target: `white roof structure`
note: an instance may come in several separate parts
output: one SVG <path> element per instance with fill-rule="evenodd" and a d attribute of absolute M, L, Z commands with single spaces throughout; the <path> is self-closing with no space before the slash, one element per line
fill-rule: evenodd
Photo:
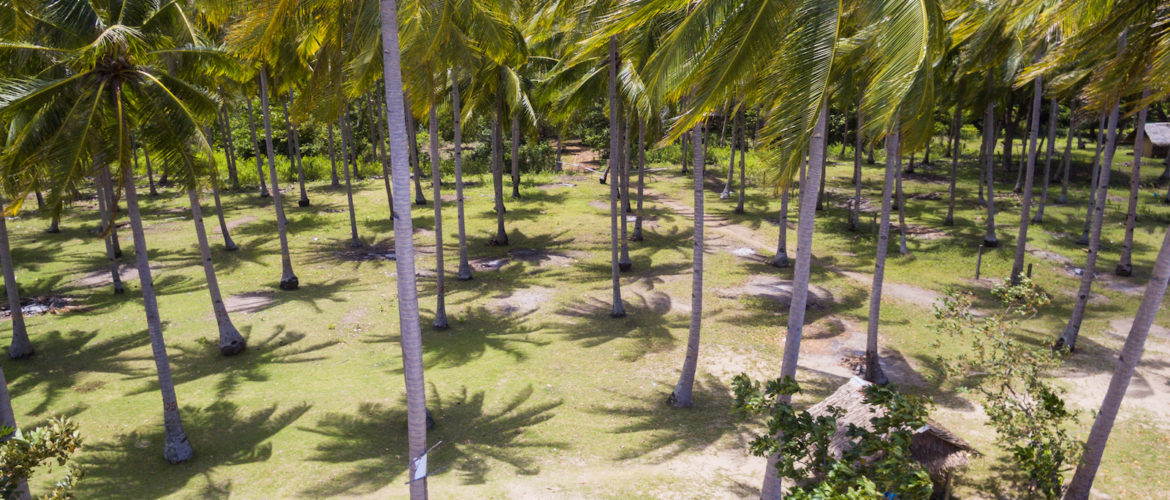
<path fill-rule="evenodd" d="M 1165 146 L 1170 146 L 1170 122 L 1157 122 L 1153 123 L 1146 123 L 1144 131 L 1154 145 L 1162 147 Z"/>

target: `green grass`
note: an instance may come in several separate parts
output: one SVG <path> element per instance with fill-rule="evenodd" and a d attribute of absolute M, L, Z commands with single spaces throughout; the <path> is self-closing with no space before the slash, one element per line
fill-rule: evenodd
<path fill-rule="evenodd" d="M 405 497 L 405 413 L 393 262 L 339 259 L 349 237 L 344 191 L 329 189 L 327 175 L 310 186 L 311 208 L 295 208 L 295 184 L 284 184 L 293 262 L 303 288 L 279 292 L 280 260 L 272 207 L 249 192 L 223 196 L 228 221 L 246 221 L 231 233 L 242 250 L 225 253 L 217 231 L 209 235 L 224 297 L 261 290 L 276 298 L 270 308 L 231 316 L 250 343 L 246 353 L 221 359 L 185 195 L 172 188 L 156 199 L 143 196 L 148 247 L 185 427 L 197 454 L 190 463 L 172 466 L 162 460 L 161 409 L 137 282 L 130 280 L 127 295 L 75 285 L 76 277 L 104 268 L 94 201 L 72 205 L 58 234 L 46 234 L 47 218 L 27 211 L 8 223 L 22 293 L 76 296 L 87 310 L 26 318 L 37 355 L 29 361 L 3 361 L 19 423 L 31 426 L 57 413 L 75 417 L 87 442 L 80 459 L 88 471 L 79 498 L 268 498 L 342 496 Z M 454 203 L 443 204 L 450 331 L 430 331 L 435 283 L 424 273 L 420 283 L 428 403 L 439 422 L 428 441 L 443 442 L 432 459 L 431 489 L 439 499 L 571 496 L 618 498 L 751 496 L 764 462 L 745 455 L 745 442 L 757 428 L 730 415 L 729 378 L 742 371 L 760 379 L 778 375 L 786 312 L 769 302 L 721 293 L 757 273 L 791 277 L 791 269 L 779 270 L 716 250 L 706 258 L 704 325 L 695 408 L 680 410 L 665 405 L 681 364 L 688 326 L 691 220 L 650 200 L 645 242 L 630 244 L 635 269 L 622 280 L 629 318 L 609 319 L 609 221 L 607 188 L 590 176 L 527 175 L 520 201 L 507 201 L 510 247 L 545 250 L 575 258 L 567 267 L 513 261 L 498 272 L 478 272 L 471 282 L 454 282 L 457 248 Z M 837 204 L 849 187 L 850 163 L 829 167 L 827 210 L 818 215 L 813 280 L 836 298 L 832 308 L 811 312 L 809 332 L 825 331 L 835 318 L 865 325 L 868 289 L 838 271 L 872 272 L 873 234 L 866 222 L 858 234 L 845 230 L 846 214 Z M 886 279 L 936 289 L 959 287 L 987 297 L 986 286 L 971 281 L 983 213 L 972 203 L 975 177 L 966 167 L 951 237 L 911 240 L 911 258 L 892 253 Z M 1119 423 L 1097 486 L 1115 497 L 1151 496 L 1170 487 L 1161 474 L 1166 458 L 1136 451 L 1170 438 L 1153 415 L 1137 414 Z M 882 308 L 883 341 L 928 377 L 936 368 L 929 305 L 890 301 Z M 977 413 L 944 385 L 919 388 L 937 400 L 940 419 L 989 454 L 964 477 L 961 492 L 983 491 L 1001 465 Z M 1094 286 L 1110 302 L 1090 307 L 1074 368 L 1107 371 L 1121 339 L 1104 333 L 1111 319 L 1132 317 L 1139 301 L 1134 296 Z M 1035 277 L 1055 301 L 1025 328 L 1038 343 L 1053 338 L 1067 316 L 1076 282 L 1051 262 L 1031 258 Z M 1048 206 L 1045 223 L 1030 230 L 1032 244 L 1083 262 L 1082 251 L 1064 233 L 1079 233 L 1086 189 L 1078 182 L 1068 206 Z M 752 229 L 765 241 L 776 241 L 778 200 L 769 189 L 752 188 L 744 216 L 709 188 L 706 209 Z M 489 176 L 473 176 L 466 195 L 471 258 L 506 256 L 507 249 L 485 245 L 494 230 Z M 391 228 L 381 179 L 365 179 L 355 192 L 360 237 L 367 244 L 390 245 Z M 1144 189 L 1134 259 L 1138 283 L 1146 278 L 1170 213 Z M 1010 272 L 1018 204 L 1004 196 L 997 200 L 1001 247 L 984 254 L 983 275 L 1000 278 Z M 657 164 L 667 169 L 648 176 L 648 187 L 681 203 L 691 204 L 690 180 L 675 165 Z M 1111 202 L 1100 269 L 1113 270 L 1122 235 L 1123 204 Z M 541 289 L 545 299 L 535 311 L 502 316 L 491 307 L 521 288 Z M 940 228 L 946 200 L 909 200 L 909 223 Z M 803 370 L 806 403 L 835 389 L 842 379 Z M 417 248 L 434 247 L 432 208 L 413 209 Z M 1119 153 L 1110 193 L 1124 197 L 1128 156 Z M 866 197 L 879 197 L 881 166 L 865 166 Z M 907 180 L 906 195 L 945 190 L 945 185 Z M 1092 151 L 1075 150 L 1074 171 L 1081 180 Z M 726 153 L 716 149 L 711 174 L 726 172 Z M 419 270 L 433 270 L 433 253 L 418 256 Z M 130 263 L 129 228 L 119 232 Z M 207 228 L 217 227 L 206 195 Z M 758 160 L 749 153 L 752 178 L 759 178 Z M 33 482 L 39 492 L 55 475 L 46 475 Z M 255 168 L 241 159 L 242 172 Z"/>

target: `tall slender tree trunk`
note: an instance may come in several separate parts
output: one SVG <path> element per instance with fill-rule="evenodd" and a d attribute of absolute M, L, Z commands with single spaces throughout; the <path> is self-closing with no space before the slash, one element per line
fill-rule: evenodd
<path fill-rule="evenodd" d="M 638 130 L 638 141 L 637 145 L 638 155 L 638 179 L 635 223 L 633 232 L 630 239 L 633 241 L 643 241 L 643 205 L 644 185 L 645 163 L 645 148 L 644 144 L 645 132 L 645 120 L 639 117 Z"/>
<path fill-rule="evenodd" d="M 233 190 L 239 190 L 239 182 L 237 172 L 237 166 L 235 160 L 234 147 L 230 119 L 230 115 L 228 111 L 226 98 L 224 98 L 221 107 L 221 116 L 223 144 L 225 155 L 226 164 L 228 169 L 229 181 L 232 185 Z M 220 93 L 222 97 L 222 87 Z"/>
<path fill-rule="evenodd" d="M 1132 259 L 1133 240 L 1137 213 L 1137 207 L 1140 185 L 1140 176 L 1141 162 L 1144 138 L 1144 129 L 1147 117 L 1147 108 L 1143 107 L 1138 114 L 1136 124 L 1133 160 L 1130 181 L 1130 189 L 1126 220 L 1125 238 L 1121 249 L 1119 261 L 1114 272 L 1119 276 L 1131 276 L 1133 272 Z M 1143 91 L 1143 99 L 1149 96 L 1149 89 Z"/>
<path fill-rule="evenodd" d="M 216 209 L 217 218 L 224 241 L 226 251 L 237 251 L 238 247 L 232 239 L 229 232 L 223 212 L 218 185 L 218 178 L 214 177 L 215 182 L 212 185 L 212 191 Z"/>
<path fill-rule="evenodd" d="M 275 164 L 271 128 L 271 116 L 269 107 L 267 78 L 266 73 L 268 69 L 266 65 L 260 72 L 261 93 L 261 109 L 265 134 L 266 153 L 272 194 L 277 221 L 279 239 L 281 247 L 282 275 L 279 287 L 284 290 L 296 290 L 299 285 L 299 280 L 293 271 L 287 236 L 287 221 L 281 199 L 278 176 Z"/>
<path fill-rule="evenodd" d="M 329 155 L 331 170 L 331 187 L 336 188 L 340 187 L 340 181 L 337 170 L 335 145 L 334 138 L 334 126 L 331 122 L 327 127 L 328 131 L 328 139 Z"/>
<path fill-rule="evenodd" d="M 410 215 L 410 168 L 407 145 L 408 139 L 405 120 L 396 11 L 396 0 L 380 0 L 383 67 L 389 113 L 392 170 L 395 195 L 395 212 L 394 223 L 400 331 L 407 404 L 407 422 L 410 496 L 412 500 L 425 500 L 427 496 L 427 480 L 424 472 L 416 469 L 417 462 L 426 451 L 427 410 L 422 358 L 421 333 L 416 282 L 412 221 Z"/>
<path fill-rule="evenodd" d="M 1041 76 L 1034 79 L 1034 89 L 1029 122 L 1031 126 L 1029 134 L 1028 152 L 1021 204 L 1020 224 L 1016 241 L 1016 246 L 1014 260 L 1009 282 L 1014 285 L 1019 284 L 1024 270 L 1024 262 L 1027 240 L 1027 234 L 1031 212 L 1035 165 L 1038 152 L 1037 142 L 1039 135 L 1042 88 Z"/>
<path fill-rule="evenodd" d="M 619 126 L 620 150 L 617 164 L 618 168 L 615 181 L 619 183 L 620 240 L 619 259 L 619 271 L 626 272 L 632 270 L 632 261 L 629 254 L 628 241 L 628 213 L 632 212 L 629 202 L 629 174 L 629 150 L 628 145 L 630 131 L 625 118 L 620 118 Z M 618 109 L 619 117 L 623 117 L 623 108 L 620 95 Z"/>
<path fill-rule="evenodd" d="M 1091 179 L 1091 187 L 1087 198 L 1085 222 L 1083 228 L 1082 234 L 1076 241 L 1077 244 L 1086 245 L 1090 242 L 1090 233 L 1092 224 L 1097 186 L 1099 178 L 1101 155 L 1105 148 L 1104 133 L 1105 135 L 1107 114 L 1102 114 L 1099 119 L 1099 123 L 1094 158 L 1092 166 Z"/>
<path fill-rule="evenodd" d="M 949 147 L 948 152 L 951 157 L 951 165 L 950 180 L 948 190 L 948 207 L 947 214 L 943 223 L 946 226 L 954 226 L 954 213 L 956 197 L 956 190 L 958 166 L 960 156 L 961 144 L 962 114 L 962 106 L 956 102 L 952 123 L 952 127 Z M 961 87 L 958 95 L 962 95 Z"/>
<path fill-rule="evenodd" d="M 704 204 L 703 153 L 697 142 L 693 152 L 696 166 L 693 178 L 694 216 L 694 234 L 692 258 L 692 282 L 691 315 L 686 353 L 680 377 L 668 401 L 676 407 L 689 407 L 693 405 L 692 395 L 700 344 L 702 316 L 704 232 Z M 692 132 L 696 137 L 700 134 L 697 124 Z"/>
<path fill-rule="evenodd" d="M 511 122 L 511 175 L 512 199 L 520 199 L 519 182 L 520 184 L 519 159 L 519 151 L 521 134 L 520 133 L 520 112 L 517 110 L 512 113 Z"/>
<path fill-rule="evenodd" d="M 106 205 L 107 198 L 104 192 L 109 183 L 103 179 L 110 174 L 107 168 L 103 168 L 95 173 L 99 204 L 99 211 L 102 218 L 102 232 L 116 224 L 115 218 Z M 103 238 L 103 242 L 105 246 L 107 258 L 107 265 L 111 275 L 112 283 L 115 294 L 120 294 L 125 292 L 124 285 L 120 276 L 120 267 L 119 256 L 115 252 L 113 244 L 107 233 Z"/>
<path fill-rule="evenodd" d="M 429 148 L 432 178 L 433 198 L 436 265 L 436 298 L 437 302 L 433 327 L 438 330 L 446 330 L 449 326 L 445 306 L 445 278 L 441 198 L 441 181 L 439 147 L 439 132 L 437 110 L 437 104 L 432 96 L 429 112 Z"/>
<path fill-rule="evenodd" d="M 984 144 L 986 153 L 984 159 L 984 173 L 987 195 L 987 230 L 983 242 L 983 246 L 989 248 L 997 247 L 999 243 L 996 232 L 995 222 L 994 193 L 994 164 L 995 124 L 994 101 L 989 99 L 984 116 Z M 989 81 L 989 91 L 992 89 Z"/>
<path fill-rule="evenodd" d="M 729 152 L 728 173 L 724 187 L 722 191 L 719 195 L 720 199 L 729 199 L 731 194 L 734 178 L 735 160 L 736 160 L 734 152 L 741 126 L 738 113 L 737 113 L 732 125 L 732 143 Z M 725 127 L 727 121 L 725 116 L 724 123 Z"/>
<path fill-rule="evenodd" d="M 109 214 L 110 224 L 104 230 L 108 232 L 107 236 L 113 249 L 113 254 L 115 258 L 121 258 L 123 253 L 120 246 L 120 241 L 117 233 L 116 218 L 118 211 L 117 200 L 115 196 L 115 190 L 109 172 L 108 164 L 103 163 L 102 166 L 106 175 L 99 177 L 99 181 L 104 183 L 104 189 L 98 192 L 105 197 L 106 209 Z"/>
<path fill-rule="evenodd" d="M 203 267 L 214 314 L 217 322 L 219 337 L 218 343 L 221 354 L 225 356 L 231 356 L 242 352 L 246 346 L 246 341 L 232 323 L 221 296 L 215 271 L 213 265 L 210 249 L 203 221 L 202 209 L 199 201 L 197 189 L 192 187 L 188 189 L 188 195 Z"/>
<path fill-rule="evenodd" d="M 745 204 L 746 176 L 745 170 L 746 142 L 747 140 L 743 129 L 744 123 L 743 110 L 741 108 L 736 118 L 740 125 L 739 141 L 733 145 L 732 154 L 734 154 L 737 148 L 740 156 L 739 164 L 740 178 L 737 205 L 733 213 L 741 214 L 745 213 Z"/>
<path fill-rule="evenodd" d="M 162 397 L 165 435 L 164 450 L 164 458 L 172 464 L 187 461 L 193 456 L 193 450 L 183 429 L 168 357 L 164 340 L 145 239 L 133 177 L 127 165 L 120 165 L 135 249 L 136 264 L 142 290 L 143 300 L 153 357 L 155 362 L 160 390 Z"/>
<path fill-rule="evenodd" d="M 149 196 L 157 196 L 158 192 L 154 181 L 153 170 L 148 151 L 144 144 L 138 144 L 142 149 L 148 177 Z M 38 193 L 38 203 L 40 200 L 38 191 Z M 137 158 L 136 153 L 134 158 Z"/>
<path fill-rule="evenodd" d="M 492 246 L 508 246 L 508 238 L 504 224 L 504 217 L 506 209 L 503 200 L 503 163 L 502 122 L 504 110 L 504 105 L 502 92 L 497 92 L 496 103 L 492 118 L 492 164 L 493 184 L 497 222 L 497 233 L 488 243 Z"/>
<path fill-rule="evenodd" d="M 896 179 L 896 191 L 898 215 L 899 227 L 899 253 L 902 255 L 909 255 L 909 250 L 907 246 L 906 235 L 905 208 L 905 199 L 902 186 L 903 171 L 900 154 L 895 160 L 895 164 L 897 168 Z M 911 155 L 911 163 L 913 163 L 913 155 Z"/>
<path fill-rule="evenodd" d="M 389 210 L 392 220 L 395 215 L 393 196 L 393 191 L 391 185 L 391 170 L 388 138 L 389 132 L 388 128 L 389 124 L 388 115 L 389 111 L 384 98 L 379 98 L 377 104 L 377 108 L 382 111 L 378 113 L 379 118 L 378 123 L 380 134 L 384 134 L 379 139 L 378 149 L 382 167 L 384 186 L 387 196 Z"/>
<path fill-rule="evenodd" d="M 405 123 L 409 135 L 408 140 L 410 159 L 414 174 L 415 196 L 415 204 L 424 207 L 427 203 L 421 183 L 422 171 L 419 161 L 419 157 L 417 149 L 417 126 L 415 122 L 414 117 L 408 105 L 406 94 L 402 94 L 402 99 L 406 110 Z"/>
<path fill-rule="evenodd" d="M 1091 287 L 1099 251 L 1105 205 L 1107 198 L 1111 168 L 1116 146 L 1119 111 L 1116 100 L 1108 117 L 1106 146 L 1099 169 L 1093 209 L 1093 219 L 1088 252 L 1080 286 L 1077 293 L 1071 317 L 1056 343 L 1056 347 L 1066 347 L 1071 351 L 1075 351 L 1077 338 L 1091 292 Z"/>
<path fill-rule="evenodd" d="M 851 208 L 850 225 L 850 230 L 857 231 L 860 223 L 859 219 L 860 215 L 862 173 L 861 168 L 863 141 L 863 128 L 864 116 L 862 112 L 861 100 L 864 88 L 862 88 L 858 98 L 858 102 L 856 108 L 856 116 L 857 124 L 855 133 L 854 162 L 853 179 L 855 191 Z"/>
<path fill-rule="evenodd" d="M 293 155 L 292 159 L 295 163 L 297 171 L 300 196 L 298 200 L 298 206 L 303 207 L 310 206 L 310 201 L 307 194 L 305 183 L 305 177 L 302 160 L 299 141 L 298 125 L 289 112 L 289 108 L 292 103 L 293 98 L 290 94 L 284 103 L 287 123 L 289 128 L 289 135 L 290 145 Z"/>
<path fill-rule="evenodd" d="M 826 139 L 828 106 L 827 102 L 822 104 L 809 147 L 810 166 L 807 177 L 801 185 L 797 234 L 796 262 L 794 267 L 792 293 L 788 317 L 784 351 L 780 373 L 781 377 L 795 378 L 798 363 L 802 332 L 807 305 L 812 249 L 812 241 L 815 229 L 816 203 L 818 191 L 814 186 L 818 185 L 825 168 L 824 143 Z M 780 499 L 782 495 L 780 479 L 775 467 L 777 457 L 773 455 L 768 460 L 760 498 L 768 500 Z M 782 402 L 787 403 L 789 398 L 784 397 Z"/>
<path fill-rule="evenodd" d="M 688 134 L 683 134 L 679 141 L 681 150 L 681 173 L 685 175 L 688 171 L 687 167 L 689 162 L 688 157 L 687 151 L 688 139 Z"/>
<path fill-rule="evenodd" d="M 1057 118 L 1059 106 L 1057 100 L 1051 99 L 1050 106 L 1046 158 L 1041 195 L 1041 199 L 1032 222 L 1038 224 L 1043 222 L 1043 216 L 1044 210 L 1047 200 L 1049 186 L 1051 175 L 1051 166 L 1053 157 L 1055 153 L 1055 147 Z"/>
<path fill-rule="evenodd" d="M 1077 111 L 1074 104 L 1070 108 L 1071 121 L 1068 132 L 1065 150 L 1062 156 L 1062 171 L 1061 192 L 1056 203 L 1063 205 L 1068 203 L 1068 190 L 1070 178 L 1071 162 L 1071 155 L 1073 139 L 1079 124 L 1077 118 Z"/>
<path fill-rule="evenodd" d="M 617 90 L 618 59 L 617 36 L 611 36 L 609 40 L 609 54 L 608 69 L 609 73 L 608 92 L 610 119 L 609 127 L 610 139 L 610 152 L 609 163 L 611 167 L 620 162 L 621 150 L 619 126 L 621 120 L 619 98 Z M 611 262 L 612 296 L 612 310 L 610 315 L 615 318 L 624 317 L 626 313 L 622 299 L 620 285 L 618 217 L 620 212 L 618 202 L 618 182 L 610 182 Z M 696 178 L 701 179 L 702 166 L 695 164 Z M 703 140 L 697 135 L 695 140 Z"/>
<path fill-rule="evenodd" d="M 1122 348 L 1120 358 L 1086 442 L 1084 453 L 1070 483 L 1064 498 L 1068 500 L 1087 500 L 1106 445 L 1121 404 L 1142 355 L 1148 334 L 1162 303 L 1170 276 L 1170 230 L 1168 230 L 1158 255 L 1142 301 L 1136 314 L 1130 331 Z"/>
<path fill-rule="evenodd" d="M 263 160 L 264 156 L 259 150 L 260 144 L 257 138 L 256 127 L 253 108 L 250 98 L 246 99 L 248 111 L 251 138 L 255 154 L 259 185 L 259 194 L 261 198 L 269 197 L 269 193 L 265 183 L 265 175 L 263 169 Z M 149 172 L 149 157 L 147 157 L 148 170 Z"/>
<path fill-rule="evenodd" d="M 771 262 L 774 267 L 781 268 L 785 268 L 789 266 L 790 260 L 787 251 L 787 231 L 789 196 L 792 187 L 786 187 L 781 194 L 781 205 L 778 222 L 779 230 L 778 245 L 776 253 Z"/>
<path fill-rule="evenodd" d="M 886 136 L 886 169 L 882 195 L 882 204 L 871 293 L 867 331 L 866 361 L 864 377 L 867 381 L 884 385 L 887 381 L 881 366 L 878 350 L 879 321 L 884 273 L 889 244 L 890 218 L 891 204 L 898 173 L 900 160 L 900 133 L 895 129 Z"/>
<path fill-rule="evenodd" d="M 351 230 L 351 240 L 349 244 L 349 248 L 360 248 L 362 244 L 359 237 L 356 222 L 355 204 L 353 200 L 351 174 L 349 162 L 349 147 L 350 142 L 348 139 L 352 134 L 350 126 L 348 114 L 343 113 L 340 118 L 339 128 L 341 128 L 342 140 L 342 147 L 343 173 L 345 181 L 345 186 L 349 219 Z"/>
<path fill-rule="evenodd" d="M 3 272 L 5 291 L 9 305 L 12 333 L 12 338 L 9 350 L 9 356 L 13 359 L 22 359 L 34 355 L 34 350 L 27 332 L 21 308 L 21 301 L 14 270 L 5 218 L 0 215 L 0 264 Z M 4 393 L 5 401 L 8 393 Z M 0 199 L 1 206 L 4 200 Z"/>
<path fill-rule="evenodd" d="M 462 153 L 461 104 L 459 89 L 459 78 L 458 70 L 452 69 L 451 74 L 452 96 L 453 160 L 455 172 L 456 203 L 457 211 L 457 220 L 459 244 L 459 265 L 456 280 L 465 281 L 473 279 L 468 258 L 468 247 L 465 228 L 465 215 L 463 191 Z"/>

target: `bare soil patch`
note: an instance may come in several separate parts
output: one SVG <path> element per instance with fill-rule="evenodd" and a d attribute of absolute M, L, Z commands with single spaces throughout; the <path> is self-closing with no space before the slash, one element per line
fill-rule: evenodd
<path fill-rule="evenodd" d="M 270 307 L 275 304 L 275 292 L 269 291 L 255 291 L 253 292 L 247 292 L 231 296 L 224 300 L 225 306 L 229 313 L 253 313 Z"/>
<path fill-rule="evenodd" d="M 231 231 L 243 225 L 251 223 L 259 220 L 259 217 L 255 216 L 246 216 L 238 219 L 232 220 L 226 222 L 226 226 L 229 231 Z M 219 233 L 219 228 L 218 224 L 216 224 L 213 231 Z"/>
<path fill-rule="evenodd" d="M 81 309 L 80 299 L 74 297 L 66 296 L 47 295 L 41 296 L 21 297 L 21 313 L 25 316 L 30 316 L 46 314 L 60 314 Z M 6 300 L 0 307 L 0 318 L 11 318 L 11 311 Z"/>
<path fill-rule="evenodd" d="M 536 264 L 542 267 L 562 267 L 570 265 L 579 258 L 577 254 L 566 252 L 552 252 L 528 248 L 514 248 L 507 251 L 508 256 L 512 259 Z"/>
<path fill-rule="evenodd" d="M 939 292 L 908 284 L 884 281 L 882 288 L 882 298 L 891 298 L 928 307 L 942 297 Z M 844 275 L 856 281 L 871 287 L 873 278 L 872 274 L 850 271 L 841 271 Z"/>
<path fill-rule="evenodd" d="M 609 201 L 593 200 L 587 203 L 594 208 L 608 213 L 611 209 Z"/>
<path fill-rule="evenodd" d="M 944 197 L 941 193 L 937 192 L 925 192 L 923 193 L 916 193 L 908 196 L 905 198 L 912 200 L 940 200 Z"/>
<path fill-rule="evenodd" d="M 82 287 L 92 287 L 112 285 L 111 271 L 107 268 L 102 268 L 85 274 L 73 281 L 74 285 Z M 135 281 L 138 279 L 138 272 L 136 266 L 126 265 L 119 265 L 119 275 L 122 282 Z M 152 268 L 152 272 L 156 269 Z"/>
<path fill-rule="evenodd" d="M 372 246 L 363 246 L 359 248 L 347 249 L 335 252 L 338 257 L 344 261 L 354 261 L 358 262 L 371 261 L 392 261 L 396 259 L 395 248 L 391 245 L 380 244 Z"/>
<path fill-rule="evenodd" d="M 511 262 L 511 259 L 504 257 L 505 258 L 493 257 L 483 257 L 469 260 L 469 265 L 476 271 L 497 271 Z"/>
<path fill-rule="evenodd" d="M 1027 252 L 1034 256 L 1046 261 L 1048 261 L 1064 267 L 1071 266 L 1072 262 L 1069 258 L 1058 253 L 1036 247 L 1029 244 L 1026 248 Z"/>
<path fill-rule="evenodd" d="M 941 229 L 929 227 L 910 224 L 906 224 L 905 231 L 907 236 L 920 239 L 930 240 L 939 239 L 947 236 L 947 232 Z"/>
<path fill-rule="evenodd" d="M 780 309 L 787 309 L 791 305 L 793 286 L 792 281 L 770 276 L 757 275 L 751 277 L 741 286 L 717 290 L 715 295 L 725 298 L 736 298 L 746 296 L 767 299 L 775 302 Z M 810 284 L 808 290 L 809 294 L 807 308 L 815 308 L 826 309 L 833 304 L 833 295 L 823 288 Z"/>
<path fill-rule="evenodd" d="M 1121 416 L 1137 416 L 1147 412 L 1158 416 L 1170 413 L 1170 364 L 1164 361 L 1170 353 L 1164 341 L 1170 340 L 1170 330 L 1157 325 L 1152 325 L 1143 359 L 1138 365 L 1122 404 Z M 1113 349 L 1105 349 L 1100 352 L 1084 353 L 1079 355 L 1096 355 L 1099 359 L 1076 364 L 1086 368 L 1069 368 L 1060 372 L 1059 379 L 1068 380 L 1074 389 L 1065 394 L 1067 400 L 1079 407 L 1090 411 L 1099 407 L 1118 363 L 1117 352 Z M 1118 318 L 1110 322 L 1108 335 L 1122 340 L 1128 335 L 1133 318 Z M 1164 419 L 1154 419 L 1163 427 L 1170 426 Z"/>
<path fill-rule="evenodd" d="M 491 312 L 505 316 L 524 316 L 536 311 L 545 304 L 551 301 L 555 291 L 550 288 L 536 286 L 505 292 L 492 296 L 492 302 L 487 306 Z"/>

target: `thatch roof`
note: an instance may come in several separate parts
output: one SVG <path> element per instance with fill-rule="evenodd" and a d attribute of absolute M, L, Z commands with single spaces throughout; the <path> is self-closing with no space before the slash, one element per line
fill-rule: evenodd
<path fill-rule="evenodd" d="M 1157 122 L 1153 123 L 1145 123 L 1145 131 L 1147 136 L 1155 146 L 1170 146 L 1170 122 Z"/>
<path fill-rule="evenodd" d="M 915 431 L 911 446 L 911 453 L 915 460 L 922 464 L 933 477 L 967 465 L 970 454 L 979 454 L 976 450 L 958 436 L 933 421 L 928 421 L 926 425 Z M 825 416 L 829 414 L 829 407 L 835 407 L 845 411 L 837 420 L 838 429 L 831 440 L 831 454 L 839 458 L 845 449 L 853 444 L 847 435 L 849 424 L 872 430 L 871 419 L 875 417 L 880 408 L 864 403 L 864 388 L 871 384 L 854 376 L 825 399 L 810 408 L 808 412 L 814 416 Z"/>

